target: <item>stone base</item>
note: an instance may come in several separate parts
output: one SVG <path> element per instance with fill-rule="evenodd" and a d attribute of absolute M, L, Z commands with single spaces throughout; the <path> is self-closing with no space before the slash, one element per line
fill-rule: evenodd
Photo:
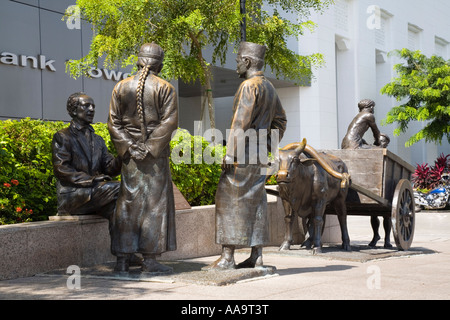
<path fill-rule="evenodd" d="M 114 260 L 114 256 L 110 253 L 110 238 L 108 228 L 109 223 L 107 219 L 95 216 L 57 217 L 58 221 L 39 221 L 12 225 L 0 226 L 0 280 L 12 279 L 32 276 L 39 273 L 60 268 L 66 268 L 72 265 L 76 265 L 81 267 L 94 265 Z"/>
<path fill-rule="evenodd" d="M 98 215 L 84 215 L 62 216 L 50 216 L 48 221 L 31 222 L 13 225 L 0 226 L 0 280 L 26 277 L 60 268 L 66 268 L 72 265 L 83 267 L 106 263 L 116 259 L 111 253 L 110 243 L 109 224 L 108 220 Z M 163 253 L 159 259 L 163 261 L 178 261 L 184 259 L 221 255 L 222 247 L 215 243 L 215 206 L 207 206 L 193 207 L 186 210 L 176 210 L 176 226 L 177 250 Z M 268 246 L 279 246 L 284 240 L 285 216 L 281 200 L 277 197 L 268 194 L 269 236 Z M 294 227 L 294 243 L 301 243 L 305 237 L 297 223 Z M 323 241 L 328 242 L 324 236 Z"/>
<path fill-rule="evenodd" d="M 101 273 L 97 274 L 97 277 L 107 278 L 106 277 L 119 280 L 138 281 L 158 281 L 159 277 L 167 276 L 173 274 L 173 270 L 165 272 L 141 272 L 140 268 L 130 268 L 129 272 L 116 272 L 109 267 L 107 270 Z M 165 281 L 173 282 L 170 279 Z M 88 272 L 87 276 L 89 276 L 89 269 Z M 160 279 L 161 281 L 165 279 Z"/>
<path fill-rule="evenodd" d="M 87 220 L 106 219 L 98 215 L 60 215 L 62 216 L 57 215 L 55 216 L 49 216 L 49 221 L 78 221 Z"/>
<path fill-rule="evenodd" d="M 172 283 L 176 282 L 193 283 L 201 285 L 218 286 L 228 285 L 244 281 L 257 280 L 263 279 L 270 276 L 277 276 L 275 267 L 269 266 L 265 266 L 261 268 L 248 268 L 218 271 L 219 270 L 204 271 L 200 270 L 207 265 L 201 263 L 178 261 L 161 261 L 159 262 L 174 269 L 172 274 L 167 274 L 145 273 L 140 272 L 140 267 L 130 267 L 129 273 L 122 273 L 114 272 L 115 263 L 113 262 L 91 267 L 81 268 L 80 272 L 81 277 L 92 278 L 99 278 L 126 281 L 164 282 Z M 65 269 L 60 269 L 39 274 L 35 276 L 61 276 L 68 275 Z"/>
<path fill-rule="evenodd" d="M 376 260 L 407 257 L 415 255 L 419 255 L 435 253 L 434 251 L 423 248 L 416 248 L 405 251 L 400 251 L 396 248 L 386 249 L 381 246 L 374 248 L 361 244 L 352 243 L 351 247 L 353 251 L 344 251 L 340 245 L 335 245 L 331 244 L 322 246 L 322 253 L 317 253 L 313 250 L 306 249 L 296 245 L 291 246 L 291 250 L 285 251 L 280 251 L 278 247 L 263 247 L 263 257 L 267 255 L 292 256 L 302 258 L 312 258 L 347 261 L 359 262 L 363 263 Z M 237 250 L 236 253 L 240 253 L 249 254 L 251 250 L 246 248 Z"/>

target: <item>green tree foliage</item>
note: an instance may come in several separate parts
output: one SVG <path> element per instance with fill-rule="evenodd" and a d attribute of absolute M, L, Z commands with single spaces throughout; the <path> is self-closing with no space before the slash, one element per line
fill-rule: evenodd
<path fill-rule="evenodd" d="M 92 67 L 96 67 L 102 59 L 106 68 L 125 67 L 136 64 L 139 47 L 146 42 L 155 42 L 165 50 L 165 61 L 161 76 L 167 79 L 180 79 L 187 83 L 200 79 L 207 97 L 211 119 L 213 107 L 210 64 L 224 65 L 226 58 L 226 54 L 230 45 L 238 46 L 240 39 L 240 25 L 245 15 L 240 13 L 240 0 L 81 0 L 76 0 L 83 18 L 92 25 L 94 31 L 89 53 L 80 59 L 69 61 L 66 69 L 74 78 L 83 75 Z M 300 83 L 312 75 L 312 68 L 320 66 L 323 62 L 322 55 L 301 56 L 289 49 L 287 44 L 290 37 L 297 37 L 307 30 L 312 30 L 315 24 L 308 19 L 311 11 L 322 12 L 333 0 L 246 0 L 247 41 L 263 44 L 267 46 L 266 61 L 278 77 L 283 77 Z M 213 52 L 211 59 L 204 56 L 205 47 L 212 48 Z M 295 22 L 283 17 L 293 13 L 297 18 Z"/>
<path fill-rule="evenodd" d="M 395 98 L 402 104 L 391 109 L 382 123 L 387 124 L 398 123 L 398 126 L 393 133 L 397 136 L 406 132 L 411 121 L 419 121 L 424 123 L 424 128 L 415 134 L 406 142 L 406 146 L 408 147 L 423 139 L 427 142 L 433 142 L 442 143 L 442 139 L 445 138 L 450 142 L 450 64 L 441 57 L 437 56 L 427 57 L 419 51 L 414 52 L 407 49 L 395 50 L 395 54 L 406 61 L 396 65 L 397 77 L 381 89 L 381 93 Z"/>

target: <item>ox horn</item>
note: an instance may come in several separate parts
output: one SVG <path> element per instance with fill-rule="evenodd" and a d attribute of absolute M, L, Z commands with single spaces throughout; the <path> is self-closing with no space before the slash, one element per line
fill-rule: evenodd
<path fill-rule="evenodd" d="M 307 141 L 305 137 L 302 142 L 292 143 L 286 146 L 281 150 L 285 151 L 292 150 L 297 150 L 301 152 L 304 150 L 307 144 Z"/>
<path fill-rule="evenodd" d="M 293 143 L 288 145 L 282 149 L 283 151 L 294 150 L 300 151 L 299 153 L 303 151 L 317 161 L 325 170 L 327 172 L 334 177 L 341 180 L 341 188 L 346 188 L 350 186 L 351 182 L 351 176 L 347 173 L 341 173 L 334 170 L 326 161 L 315 149 L 308 145 L 306 139 L 303 139 L 303 141 L 299 143 Z"/>
<path fill-rule="evenodd" d="M 324 170 L 334 177 L 341 180 L 341 188 L 344 189 L 349 187 L 351 182 L 351 176 L 347 173 L 346 172 L 342 173 L 334 170 L 328 162 L 312 147 L 308 145 L 307 145 L 305 149 L 305 153 L 306 153 L 317 160 Z"/>

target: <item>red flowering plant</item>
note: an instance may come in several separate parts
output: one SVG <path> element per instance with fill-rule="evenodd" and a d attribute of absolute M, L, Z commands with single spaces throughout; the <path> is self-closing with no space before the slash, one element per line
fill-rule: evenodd
<path fill-rule="evenodd" d="M 5 182 L 4 181 L 0 187 L 0 224 L 8 224 L 20 222 L 31 222 L 32 218 L 33 210 L 26 207 L 25 201 L 21 195 L 20 186 L 19 188 L 20 182 L 16 179 L 12 179 Z"/>
<path fill-rule="evenodd" d="M 443 179 L 450 174 L 450 154 L 445 156 L 442 153 L 436 160 L 434 166 L 427 164 L 418 165 L 412 177 L 412 181 L 416 190 L 423 193 L 427 193 L 433 189 L 441 187 L 448 182 Z"/>
<path fill-rule="evenodd" d="M 46 220 L 48 215 L 54 215 L 56 210 L 56 194 L 55 179 L 53 174 L 52 165 L 51 143 L 54 132 L 68 125 L 61 122 L 55 122 L 25 119 L 19 121 L 13 120 L 0 121 L 0 225 L 5 224 Z"/>
<path fill-rule="evenodd" d="M 17 120 L 0 120 L 0 225 L 24 222 L 48 220 L 48 216 L 55 215 L 57 210 L 56 179 L 53 172 L 52 155 L 52 138 L 57 131 L 68 126 L 68 123 L 60 122 L 26 119 Z M 105 141 L 111 153 L 116 154 L 112 144 L 106 123 L 93 124 L 95 130 Z"/>
<path fill-rule="evenodd" d="M 443 153 L 436 159 L 435 164 L 436 166 L 443 167 L 445 172 L 446 171 L 449 172 L 450 170 L 450 154 L 446 155 L 445 157 Z"/>

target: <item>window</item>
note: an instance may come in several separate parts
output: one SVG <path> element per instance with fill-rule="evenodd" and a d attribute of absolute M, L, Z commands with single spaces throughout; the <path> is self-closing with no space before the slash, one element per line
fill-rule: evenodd
<path fill-rule="evenodd" d="M 409 49 L 413 51 L 421 50 L 421 35 L 422 29 L 417 26 L 412 24 L 408 24 L 408 49 Z"/>
<path fill-rule="evenodd" d="M 393 15 L 382 9 L 379 9 L 379 24 L 378 28 L 375 28 L 375 45 L 377 49 L 384 51 L 389 51 L 391 46 L 391 40 L 390 21 Z"/>
<path fill-rule="evenodd" d="M 449 42 L 442 38 L 436 36 L 435 39 L 435 54 L 444 58 L 444 59 L 448 59 L 448 52 Z"/>
<path fill-rule="evenodd" d="M 349 32 L 350 30 L 350 10 L 351 6 L 348 0 L 336 0 L 335 3 L 335 12 L 334 10 L 335 25 L 336 29 L 345 34 Z"/>

